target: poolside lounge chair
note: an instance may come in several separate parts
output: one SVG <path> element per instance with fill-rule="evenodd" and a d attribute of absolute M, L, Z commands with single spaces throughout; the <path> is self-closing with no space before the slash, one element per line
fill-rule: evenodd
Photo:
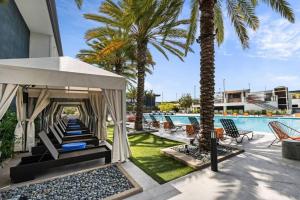
<path fill-rule="evenodd" d="M 170 117 L 171 116 L 165 116 L 166 121 L 169 123 L 169 130 L 170 128 L 172 132 L 175 132 L 180 129 L 183 130 L 185 129 L 183 129 L 184 125 L 175 125 Z"/>
<path fill-rule="evenodd" d="M 64 132 L 61 130 L 63 129 L 58 126 L 60 124 L 55 123 L 54 126 L 55 129 L 60 136 L 60 137 L 65 139 L 66 140 L 74 140 L 75 138 L 79 139 L 77 138 L 88 138 L 92 136 L 93 136 L 93 134 L 89 132 L 83 132 L 79 134 L 78 135 L 76 132 L 79 132 L 77 131 Z M 76 133 L 75 135 L 74 133 L 75 133 Z"/>
<path fill-rule="evenodd" d="M 58 126 L 62 132 L 68 135 L 74 135 L 79 134 L 77 135 L 86 134 L 90 134 L 89 130 L 86 128 L 80 128 L 82 127 L 76 128 L 71 128 L 71 129 L 66 127 L 61 121 L 59 121 L 57 122 Z"/>
<path fill-rule="evenodd" d="M 152 123 L 148 121 L 145 117 L 144 115 L 143 117 L 143 121 L 144 127 L 150 129 L 150 128 L 152 124 Z"/>
<path fill-rule="evenodd" d="M 160 122 L 154 117 L 155 116 L 151 114 L 149 115 L 152 121 L 151 123 L 152 127 L 159 128 L 160 128 Z"/>
<path fill-rule="evenodd" d="M 85 138 L 75 137 L 71 138 L 61 137 L 57 130 L 52 126 L 49 126 L 49 128 L 55 139 L 54 146 L 57 148 L 64 144 L 80 142 L 84 142 L 88 145 L 98 146 L 99 144 L 99 140 L 96 136 L 84 137 Z M 42 154 L 46 149 L 45 145 L 41 144 L 31 148 L 31 151 L 32 155 Z"/>
<path fill-rule="evenodd" d="M 39 137 L 47 148 L 44 154 L 40 155 L 35 155 L 27 157 L 23 157 L 18 165 L 10 168 L 10 176 L 12 182 L 21 182 L 35 179 L 35 175 L 39 174 L 39 173 L 55 167 L 86 161 L 102 158 L 105 158 L 105 163 L 111 163 L 111 150 L 104 144 L 100 146 L 76 150 L 65 151 L 62 149 L 57 149 L 53 144 L 44 131 L 39 133 Z"/>
<path fill-rule="evenodd" d="M 268 147 L 272 146 L 272 145 L 281 141 L 284 139 L 299 140 L 300 142 L 300 132 L 278 121 L 270 121 L 268 125 L 272 132 L 275 136 L 276 138 Z"/>
<path fill-rule="evenodd" d="M 197 119 L 196 117 L 188 117 L 189 120 L 193 128 L 194 133 L 193 134 L 201 132 L 200 131 L 200 124 Z"/>
<path fill-rule="evenodd" d="M 220 121 L 222 125 L 224 128 L 226 135 L 227 135 L 235 139 L 237 143 L 242 143 L 243 140 L 245 136 L 246 138 L 247 136 L 248 140 L 252 140 L 253 138 L 253 131 L 239 130 L 237 128 L 233 120 L 231 119 L 220 119 Z M 239 140 L 237 139 L 241 137 L 241 139 Z M 251 136 L 251 137 L 249 136 L 250 134 Z"/>

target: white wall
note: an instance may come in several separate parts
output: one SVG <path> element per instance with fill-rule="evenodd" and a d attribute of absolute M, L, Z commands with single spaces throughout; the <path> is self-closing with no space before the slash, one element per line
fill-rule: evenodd
<path fill-rule="evenodd" d="M 300 99 L 292 99 L 292 105 L 298 105 L 299 109 L 300 107 Z"/>
<path fill-rule="evenodd" d="M 254 104 L 245 104 L 244 110 L 247 111 L 253 110 L 254 111 L 262 111 L 263 109 L 263 108 Z"/>
<path fill-rule="evenodd" d="M 30 49 L 29 54 L 31 58 L 48 57 L 50 56 L 51 42 L 51 36 L 49 35 L 37 33 L 31 32 L 30 35 Z"/>
<path fill-rule="evenodd" d="M 59 55 L 58 54 L 58 50 L 57 50 L 55 38 L 52 36 L 51 35 L 50 42 L 50 57 L 58 57 Z"/>

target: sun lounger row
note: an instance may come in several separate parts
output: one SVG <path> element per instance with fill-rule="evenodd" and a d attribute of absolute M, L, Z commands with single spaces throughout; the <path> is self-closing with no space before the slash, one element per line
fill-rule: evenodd
<path fill-rule="evenodd" d="M 105 163 L 111 163 L 111 150 L 104 144 L 99 145 L 99 141 L 97 137 L 93 136 L 81 123 L 79 128 L 72 131 L 81 131 L 83 127 L 87 131 L 82 133 L 73 135 L 68 133 L 67 129 L 61 130 L 59 123 L 64 123 L 65 126 L 68 127 L 70 123 L 67 123 L 61 120 L 59 120 L 58 124 L 49 127 L 50 131 L 51 132 L 47 134 L 45 131 L 41 131 L 38 135 L 42 143 L 37 146 L 32 148 L 32 156 L 23 157 L 18 165 L 10 168 L 10 176 L 12 182 L 19 182 L 26 181 L 34 179 L 36 175 L 42 172 L 55 167 L 91 160 L 102 158 L 105 158 Z M 81 122 L 75 121 L 70 122 L 75 125 Z"/>

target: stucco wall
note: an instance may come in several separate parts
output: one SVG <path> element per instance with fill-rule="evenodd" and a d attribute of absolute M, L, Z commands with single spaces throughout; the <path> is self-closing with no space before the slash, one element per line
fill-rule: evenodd
<path fill-rule="evenodd" d="M 35 33 L 31 32 L 30 37 L 30 57 L 36 58 L 41 57 L 49 57 L 50 55 L 50 46 L 51 40 L 49 35 L 42 34 L 38 33 Z"/>
<path fill-rule="evenodd" d="M 1 19 L 0 28 L 0 59 L 11 58 L 25 58 L 29 57 L 29 44 L 30 32 L 19 11 L 14 1 L 10 0 L 8 4 L 0 4 L 0 21 Z"/>

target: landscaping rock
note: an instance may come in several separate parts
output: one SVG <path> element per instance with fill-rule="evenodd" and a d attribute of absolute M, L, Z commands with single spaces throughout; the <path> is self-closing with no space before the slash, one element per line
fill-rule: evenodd
<path fill-rule="evenodd" d="M 70 199 L 74 200 L 85 199 L 102 199 L 125 191 L 130 189 L 134 187 L 122 172 L 117 168 L 119 167 L 113 165 L 106 167 L 97 169 L 81 173 L 58 178 L 41 183 L 27 185 L 3 191 L 0 191 L 0 199 L 30 199 L 34 200 L 47 199 Z"/>

